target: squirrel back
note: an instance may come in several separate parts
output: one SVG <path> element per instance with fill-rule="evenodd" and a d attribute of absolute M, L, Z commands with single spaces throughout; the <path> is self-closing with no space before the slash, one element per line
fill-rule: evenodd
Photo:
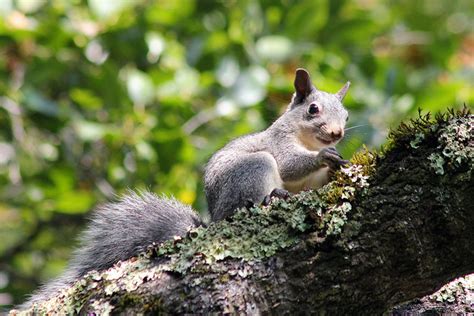
<path fill-rule="evenodd" d="M 64 273 L 58 278 L 46 284 L 30 297 L 28 301 L 22 305 L 20 309 L 28 308 L 32 304 L 50 298 L 52 294 L 71 284 L 91 270 L 103 270 L 112 266 L 116 263 L 137 255 L 153 242 L 160 243 L 177 236 L 183 236 L 192 228 L 202 225 L 202 221 L 192 208 L 172 198 L 160 197 L 150 192 L 130 192 L 117 202 L 109 203 L 100 206 L 93 212 L 91 220 L 87 228 L 79 238 L 80 242 L 79 248 L 74 253 Z"/>

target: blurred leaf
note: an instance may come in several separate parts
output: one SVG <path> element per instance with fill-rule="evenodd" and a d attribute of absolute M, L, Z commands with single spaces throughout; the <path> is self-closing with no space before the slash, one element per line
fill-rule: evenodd
<path fill-rule="evenodd" d="M 128 72 L 127 79 L 127 88 L 129 96 L 135 103 L 144 105 L 152 101 L 155 91 L 153 83 L 150 77 L 145 73 L 135 69 L 133 69 Z"/>
<path fill-rule="evenodd" d="M 156 62 L 165 48 L 165 41 L 161 35 L 159 33 L 155 32 L 148 32 L 145 36 L 148 47 L 148 52 L 147 57 L 148 61 L 152 62 Z"/>
<path fill-rule="evenodd" d="M 89 6 L 94 14 L 101 18 L 107 18 L 117 14 L 124 9 L 124 8 L 133 4 L 131 1 L 127 0 L 101 1 L 103 0 L 88 0 Z"/>
<path fill-rule="evenodd" d="M 81 106 L 86 109 L 92 109 L 90 110 L 99 109 L 102 105 L 102 100 L 93 93 L 92 91 L 84 89 L 78 88 L 73 88 L 70 93 L 70 96 L 72 100 Z"/>
<path fill-rule="evenodd" d="M 69 214 L 85 213 L 89 211 L 94 201 L 93 196 L 89 192 L 85 191 L 79 191 L 76 190 L 64 192 L 58 195 L 56 199 L 56 210 L 59 212 Z"/>
<path fill-rule="evenodd" d="M 25 13 L 32 13 L 36 11 L 43 6 L 46 2 L 46 0 L 17 0 L 16 2 L 18 9 Z"/>
<path fill-rule="evenodd" d="M 303 1 L 291 6 L 291 8 L 288 12 L 285 23 L 288 25 L 286 32 L 296 38 L 309 34 L 314 34 L 325 25 L 329 18 L 329 0 L 315 0 L 313 1 Z"/>
<path fill-rule="evenodd" d="M 103 138 L 106 135 L 114 135 L 118 132 L 117 129 L 111 126 L 93 122 L 81 120 L 79 120 L 75 122 L 74 121 L 73 125 L 76 132 L 80 139 L 84 141 L 96 141 Z"/>
<path fill-rule="evenodd" d="M 163 0 L 159 0 L 154 3 L 156 4 L 147 9 L 147 16 L 149 20 L 154 22 L 166 25 L 173 25 L 182 21 L 191 14 L 194 8 L 195 1 L 191 0 L 177 0 L 173 1 Z"/>
<path fill-rule="evenodd" d="M 236 83 L 233 88 L 232 95 L 233 99 L 239 104 L 243 106 L 249 106 L 254 105 L 263 100 L 266 95 L 266 86 L 270 78 L 268 72 L 264 68 L 257 66 L 253 66 L 241 72 L 241 73 L 237 79 Z"/>
<path fill-rule="evenodd" d="M 218 67 L 216 71 L 216 75 L 217 79 L 222 86 L 226 87 L 230 87 L 235 84 L 236 81 L 240 72 L 240 67 L 238 63 L 234 58 L 229 56 L 225 56 L 220 62 Z"/>
<path fill-rule="evenodd" d="M 156 153 L 152 147 L 146 142 L 142 141 L 138 142 L 140 143 L 137 143 L 136 147 L 139 158 L 140 157 L 147 160 L 152 161 L 156 159 Z"/>
<path fill-rule="evenodd" d="M 59 192 L 63 192 L 71 190 L 73 188 L 75 179 L 74 178 L 72 173 L 69 169 L 61 168 L 57 168 L 52 170 L 51 169 L 50 175 L 49 173 L 51 179 L 54 183 L 54 187 L 55 191 Z"/>
<path fill-rule="evenodd" d="M 464 85 L 461 83 L 449 83 L 451 84 L 436 85 L 436 89 L 433 84 L 420 98 L 418 102 L 418 106 L 424 109 L 428 109 L 432 111 L 439 111 L 456 105 L 457 104 L 452 104 L 452 100 L 454 100 L 457 93 Z"/>
<path fill-rule="evenodd" d="M 256 44 L 256 49 L 257 53 L 261 58 L 270 60 L 276 62 L 282 62 L 290 58 L 294 52 L 294 46 L 292 42 L 288 38 L 281 36 L 271 35 L 273 36 L 266 36 L 259 39 Z"/>
<path fill-rule="evenodd" d="M 30 88 L 24 88 L 23 91 L 23 97 L 24 103 L 28 109 L 41 113 L 48 116 L 56 117 L 59 115 L 59 111 L 58 107 L 56 103 L 46 98 L 34 89 Z"/>
<path fill-rule="evenodd" d="M 13 0 L 2 0 L 4 1 L 0 1 L 0 13 L 3 17 L 4 16 L 11 12 L 13 8 Z"/>

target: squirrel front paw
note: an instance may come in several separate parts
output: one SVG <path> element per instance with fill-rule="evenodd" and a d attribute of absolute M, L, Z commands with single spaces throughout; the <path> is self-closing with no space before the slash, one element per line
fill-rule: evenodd
<path fill-rule="evenodd" d="M 325 148 L 320 151 L 317 156 L 317 158 L 321 164 L 328 167 L 332 170 L 338 170 L 341 166 L 349 164 L 349 160 L 344 160 L 334 147 L 328 147 L 330 148 Z"/>

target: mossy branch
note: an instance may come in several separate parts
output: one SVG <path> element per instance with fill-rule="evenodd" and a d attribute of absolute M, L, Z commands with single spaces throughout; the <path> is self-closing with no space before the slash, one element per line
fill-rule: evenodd
<path fill-rule="evenodd" d="M 274 200 L 270 206 L 239 210 L 231 219 L 191 231 L 186 237 L 151 246 L 145 255 L 120 263 L 105 272 L 92 272 L 50 301 L 34 306 L 35 311 L 45 313 L 103 313 L 107 312 L 146 313 L 151 312 L 182 313 L 235 312 L 252 314 L 265 312 L 280 313 L 384 313 L 395 305 L 430 293 L 455 277 L 474 271 L 474 213 L 472 209 L 473 167 L 474 162 L 473 116 L 465 109 L 436 117 L 422 116 L 390 133 L 391 144 L 380 154 L 364 150 L 352 157 L 352 165 L 337 173 L 334 181 L 317 192 L 302 192 L 286 201 Z"/>

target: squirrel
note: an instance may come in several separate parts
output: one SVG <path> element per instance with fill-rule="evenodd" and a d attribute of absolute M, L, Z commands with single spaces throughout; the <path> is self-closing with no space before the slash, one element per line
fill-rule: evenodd
<path fill-rule="evenodd" d="M 331 173 L 347 162 L 338 153 L 334 147 L 343 137 L 348 114 L 342 103 L 350 85 L 348 81 L 335 95 L 318 90 L 313 84 L 306 69 L 296 69 L 294 84 L 295 92 L 285 112 L 266 130 L 235 139 L 214 154 L 206 166 L 204 178 L 206 196 L 212 221 L 222 220 L 234 213 L 236 209 L 259 203 L 267 204 L 272 197 L 287 198 L 291 193 L 295 193 L 308 189 L 316 189 L 327 183 Z M 93 213 L 91 222 L 80 238 L 80 246 L 74 253 L 63 275 L 42 287 L 23 304 L 20 309 L 29 308 L 35 303 L 49 298 L 61 289 L 67 287 L 91 270 L 105 270 L 116 263 L 137 255 L 154 242 L 159 244 L 176 236 L 184 236 L 190 229 L 205 224 L 192 208 L 172 198 L 160 197 L 150 192 L 130 192 L 117 202 L 105 204 L 96 209 Z"/>

